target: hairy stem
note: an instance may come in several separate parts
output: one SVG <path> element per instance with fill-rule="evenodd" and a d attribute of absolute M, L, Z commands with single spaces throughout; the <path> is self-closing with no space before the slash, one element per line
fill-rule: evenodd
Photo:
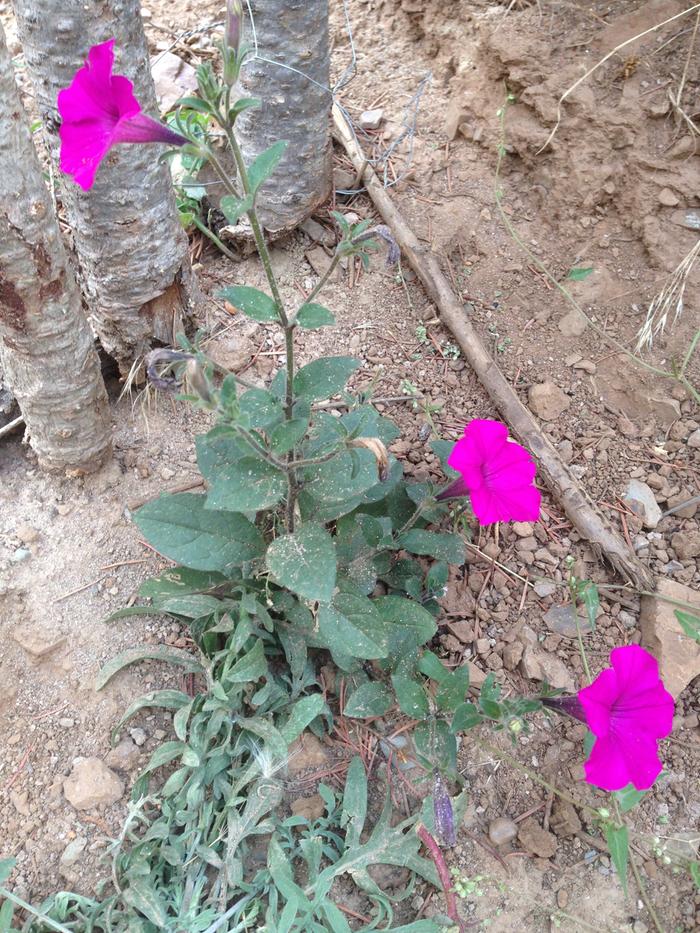
<path fill-rule="evenodd" d="M 449 918 L 457 924 L 461 933 L 466 929 L 458 913 L 456 896 L 448 869 L 442 852 L 437 842 L 422 823 L 418 823 L 415 828 L 417 834 L 428 851 L 440 878 L 446 900 L 446 911 Z"/>
<path fill-rule="evenodd" d="M 215 233 L 211 230 L 197 217 L 194 215 L 192 219 L 195 226 L 225 255 L 230 259 L 234 261 L 236 260 L 236 256 L 220 239 Z"/>
<path fill-rule="evenodd" d="M 657 915 L 647 893 L 646 887 L 639 872 L 634 855 L 631 849 L 628 852 L 628 859 L 642 900 L 651 918 L 658 933 L 664 933 L 664 929 L 661 925 Z M 616 818 L 619 825 L 626 825 L 623 818 L 616 798 L 611 795 L 611 798 Z"/>
<path fill-rule="evenodd" d="M 303 304 L 311 303 L 324 287 L 335 270 L 341 258 L 341 253 L 337 249 L 328 268 L 322 276 L 309 294 L 305 299 Z"/>

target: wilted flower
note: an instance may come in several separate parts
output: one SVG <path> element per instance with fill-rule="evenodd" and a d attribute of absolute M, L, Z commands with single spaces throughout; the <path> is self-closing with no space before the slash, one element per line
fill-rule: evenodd
<path fill-rule="evenodd" d="M 455 445 L 447 462 L 462 475 L 436 497 L 441 499 L 470 496 L 472 508 L 481 526 L 500 521 L 536 521 L 539 516 L 541 496 L 533 481 L 536 473 L 536 465 L 526 449 L 508 438 L 508 429 L 505 424 L 491 420 L 474 419 L 468 423 L 463 436 Z"/>
<path fill-rule="evenodd" d="M 637 644 L 614 648 L 610 655 L 611 668 L 604 669 L 591 685 L 579 691 L 578 696 L 589 727 L 596 739 L 584 769 L 588 782 L 608 791 L 618 790 L 632 783 L 637 790 L 645 790 L 651 787 L 663 767 L 657 752 L 657 741 L 671 733 L 674 710 L 674 700 L 661 681 L 656 660 Z"/>
<path fill-rule="evenodd" d="M 126 77 L 112 74 L 115 39 L 91 47 L 86 62 L 76 73 L 69 87 L 58 93 L 58 108 L 62 121 L 60 128 L 61 149 L 60 154 L 60 169 L 71 176 L 84 191 L 92 187 L 98 167 L 112 146 L 119 143 L 143 143 L 158 142 L 178 146 L 188 143 L 185 138 L 142 112 L 142 108 L 133 93 L 133 85 Z"/>
<path fill-rule="evenodd" d="M 436 834 L 441 845 L 446 846 L 454 846 L 456 842 L 456 836 L 453 811 L 450 797 L 439 771 L 435 770 L 434 775 L 433 792 L 434 814 Z"/>

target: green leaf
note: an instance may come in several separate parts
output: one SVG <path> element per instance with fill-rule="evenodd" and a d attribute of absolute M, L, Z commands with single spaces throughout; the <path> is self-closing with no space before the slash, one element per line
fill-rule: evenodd
<path fill-rule="evenodd" d="M 236 463 L 222 469 L 216 477 L 207 495 L 206 508 L 212 510 L 224 510 L 234 512 L 252 512 L 272 507 L 278 504 L 286 493 L 288 486 L 285 473 L 261 459 L 252 456 L 243 458 Z"/>
<path fill-rule="evenodd" d="M 303 598 L 328 603 L 332 600 L 336 577 L 336 558 L 333 540 L 326 530 L 319 525 L 304 523 L 294 533 L 279 536 L 269 546 L 266 557 L 266 562 L 268 569 L 277 582 Z"/>
<path fill-rule="evenodd" d="M 243 198 L 239 198 L 232 195 L 226 195 L 221 198 L 220 204 L 220 208 L 230 226 L 235 226 L 241 217 L 252 209 L 254 201 L 253 195 L 248 195 Z M 224 298 L 226 296 L 221 294 Z"/>
<path fill-rule="evenodd" d="M 173 108 L 178 107 L 182 107 L 187 109 L 194 110 L 200 113 L 211 114 L 211 106 L 206 102 L 199 98 L 191 96 L 187 96 L 177 99 L 173 105 Z"/>
<path fill-rule="evenodd" d="M 403 636 L 402 644 L 406 646 L 410 644 L 416 647 L 424 644 L 434 636 L 437 630 L 435 621 L 428 611 L 414 601 L 400 596 L 391 595 L 376 598 L 373 602 L 384 620 L 396 625 L 396 633 Z M 391 648 L 394 632 L 389 638 Z"/>
<path fill-rule="evenodd" d="M 376 484 L 378 477 L 376 459 L 370 450 L 362 448 L 350 450 L 344 450 L 330 460 L 316 466 L 308 468 L 304 473 L 305 491 L 312 499 L 322 504 L 350 502 L 354 497 L 358 496 Z"/>
<path fill-rule="evenodd" d="M 674 613 L 679 624 L 685 634 L 696 642 L 700 643 L 700 618 L 684 611 L 676 609 Z"/>
<path fill-rule="evenodd" d="M 289 745 L 323 712 L 326 705 L 322 695 L 317 693 L 302 698 L 294 704 L 286 721 L 278 730 Z"/>
<path fill-rule="evenodd" d="M 0 885 L 4 885 L 6 883 L 15 867 L 16 859 L 12 858 L 4 858 L 0 860 Z"/>
<path fill-rule="evenodd" d="M 424 556 L 429 556 L 455 564 L 462 564 L 465 559 L 465 550 L 464 543 L 460 536 L 455 534 L 444 534 L 416 529 L 411 529 L 397 539 L 395 545 L 396 549 L 404 549 L 412 553 Z"/>
<path fill-rule="evenodd" d="M 14 904 L 9 900 L 5 900 L 0 907 L 0 933 L 12 933 L 13 928 L 12 926 L 14 914 Z"/>
<path fill-rule="evenodd" d="M 407 715 L 416 719 L 426 719 L 430 713 L 430 708 L 427 696 L 421 684 L 411 677 L 394 674 L 391 679 L 400 708 Z"/>
<path fill-rule="evenodd" d="M 128 708 L 112 731 L 112 739 L 119 732 L 128 721 L 142 709 L 147 708 L 159 708 L 177 710 L 191 702 L 191 698 L 180 690 L 165 689 L 148 693 L 135 700 Z"/>
<path fill-rule="evenodd" d="M 689 871 L 692 879 L 698 889 L 700 889 L 700 862 L 694 861 L 689 863 Z"/>
<path fill-rule="evenodd" d="M 596 618 L 600 603 L 598 589 L 594 581 L 586 580 L 579 587 L 578 594 L 584 605 L 586 612 L 588 621 L 592 631 L 596 629 Z"/>
<path fill-rule="evenodd" d="M 361 835 L 366 820 L 368 801 L 366 771 L 362 759 L 356 755 L 349 764 L 343 796 L 340 824 L 346 831 L 345 839 L 347 848 L 351 848 L 360 844 Z"/>
<path fill-rule="evenodd" d="M 270 434 L 270 446 L 276 455 L 280 456 L 290 451 L 301 441 L 305 434 L 309 424 L 308 419 L 296 418 L 285 421 L 275 427 Z"/>
<path fill-rule="evenodd" d="M 226 683 L 244 683 L 253 682 L 269 673 L 262 640 L 257 639 L 252 649 L 237 661 L 225 676 Z"/>
<path fill-rule="evenodd" d="M 313 361 L 300 369 L 294 377 L 294 389 L 296 394 L 310 400 L 324 399 L 343 390 L 349 378 L 361 365 L 361 361 L 350 357 L 324 357 Z"/>
<path fill-rule="evenodd" d="M 631 782 L 625 787 L 612 793 L 617 800 L 622 812 L 627 812 L 634 808 L 644 797 L 647 791 L 638 791 Z"/>
<path fill-rule="evenodd" d="M 609 823 L 604 825 L 604 830 L 605 836 L 610 852 L 611 859 L 616 869 L 622 885 L 624 893 L 627 894 L 627 870 L 629 853 L 628 834 L 628 830 L 627 826 L 616 826 Z"/>
<path fill-rule="evenodd" d="M 413 732 L 414 745 L 418 754 L 428 762 L 430 767 L 436 767 L 441 770 L 455 770 L 456 764 L 457 746 L 455 736 L 450 733 L 446 721 L 432 719 L 418 724 Z"/>
<path fill-rule="evenodd" d="M 195 441 L 198 466 L 204 478 L 209 482 L 213 481 L 221 468 L 231 463 L 235 463 L 242 457 L 251 453 L 251 448 L 237 436 L 228 431 L 224 433 L 220 429 L 216 428 L 206 434 L 197 436 Z"/>
<path fill-rule="evenodd" d="M 130 875 L 129 886 L 121 893 L 124 901 L 142 914 L 158 928 L 163 930 L 168 924 L 167 909 L 158 892 L 145 877 Z"/>
<path fill-rule="evenodd" d="M 257 98 L 239 98 L 229 110 L 229 118 L 233 124 L 238 116 L 246 110 L 259 108 L 262 104 L 261 100 Z"/>
<path fill-rule="evenodd" d="M 258 388 L 248 390 L 240 396 L 239 403 L 241 420 L 247 423 L 247 427 L 267 430 L 284 418 L 284 409 L 280 400 L 270 391 Z M 250 453 L 252 449 L 248 447 L 245 453 Z"/>
<path fill-rule="evenodd" d="M 466 664 L 452 671 L 441 683 L 436 694 L 436 701 L 439 708 L 444 711 L 453 712 L 464 702 L 469 686 L 470 679 L 468 666 Z"/>
<path fill-rule="evenodd" d="M 343 712 L 345 716 L 355 718 L 367 718 L 377 716 L 382 716 L 392 707 L 393 699 L 391 693 L 383 683 L 369 681 L 361 685 L 347 698 Z"/>
<path fill-rule="evenodd" d="M 332 606 L 320 606 L 317 617 L 318 634 L 323 646 L 353 658 L 366 659 L 376 659 L 386 657 L 388 652 L 388 632 L 387 627 L 372 601 L 365 597 L 348 594 L 338 594 L 335 598 Z"/>
<path fill-rule="evenodd" d="M 450 673 L 448 669 L 442 664 L 435 654 L 429 651 L 425 651 L 420 658 L 417 666 L 419 671 L 428 677 L 440 683 L 449 681 Z"/>
<path fill-rule="evenodd" d="M 171 647 L 163 646 L 142 646 L 127 649 L 113 658 L 104 665 L 98 674 L 94 688 L 99 691 L 106 685 L 113 676 L 129 665 L 145 660 L 156 660 L 174 664 L 184 668 L 187 672 L 202 673 L 203 669 L 201 665 L 193 655 L 185 651 Z"/>
<path fill-rule="evenodd" d="M 227 570 L 263 555 L 266 546 L 257 528 L 242 515 L 229 512 L 216 512 L 206 508 L 206 495 L 182 493 L 173 495 L 165 495 L 144 505 L 134 516 L 134 520 L 150 544 L 164 556 L 198 570 Z"/>
<path fill-rule="evenodd" d="M 296 322 L 302 327 L 308 329 L 316 329 L 335 324 L 335 317 L 328 309 L 321 305 L 316 303 L 309 303 L 301 306 L 296 317 Z"/>
<path fill-rule="evenodd" d="M 273 144 L 259 155 L 248 168 L 248 177 L 251 191 L 255 194 L 263 183 L 270 177 L 285 151 L 288 145 L 287 141 L 279 140 Z"/>
<path fill-rule="evenodd" d="M 462 702 L 455 710 L 450 729 L 453 734 L 471 729 L 483 722 L 483 718 L 474 704 L 470 702 Z"/>
<path fill-rule="evenodd" d="M 218 297 L 225 299 L 251 319 L 261 322 L 279 322 L 279 317 L 276 305 L 272 298 L 258 289 L 248 286 L 238 285 L 240 286 L 230 286 L 218 292 Z"/>
<path fill-rule="evenodd" d="M 342 911 L 331 901 L 325 899 L 322 903 L 322 908 L 329 925 L 327 929 L 332 933 L 352 933 L 352 929 Z"/>
<path fill-rule="evenodd" d="M 580 281 L 586 278 L 594 271 L 594 267 L 579 267 L 579 268 L 571 268 L 566 277 L 568 280 L 575 281 Z"/>

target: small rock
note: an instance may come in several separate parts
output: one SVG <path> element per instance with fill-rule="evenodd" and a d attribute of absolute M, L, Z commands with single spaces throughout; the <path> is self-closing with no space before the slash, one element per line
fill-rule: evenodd
<path fill-rule="evenodd" d="M 592 361 L 587 359 L 583 359 L 576 363 L 573 367 L 574 369 L 583 371 L 591 375 L 595 374 L 597 372 L 597 368 L 596 364 Z"/>
<path fill-rule="evenodd" d="M 66 717 L 58 719 L 58 724 L 61 728 L 66 729 L 70 729 L 74 727 L 75 721 L 71 718 Z"/>
<path fill-rule="evenodd" d="M 309 797 L 303 797 L 293 801 L 291 805 L 291 810 L 294 815 L 301 816 L 310 821 L 316 820 L 322 816 L 325 811 L 325 804 L 323 799 L 319 794 L 315 794 Z"/>
<path fill-rule="evenodd" d="M 553 834 L 543 829 L 533 817 L 529 817 L 519 826 L 518 836 L 519 840 L 527 851 L 541 858 L 547 859 L 552 857 L 555 853 L 557 849 L 557 839 Z"/>
<path fill-rule="evenodd" d="M 567 801 L 557 799 L 554 804 L 550 821 L 550 825 L 555 834 L 561 837 L 566 837 L 575 834 L 581 830 L 582 826 L 580 819 L 574 806 Z"/>
<path fill-rule="evenodd" d="M 368 130 L 374 130 L 378 129 L 382 122 L 384 117 L 384 111 L 380 108 L 379 108 L 368 111 L 361 112 L 358 122 L 361 129 Z"/>
<path fill-rule="evenodd" d="M 677 698 L 689 683 L 700 674 L 700 645 L 684 634 L 675 615 L 676 606 L 661 597 L 696 606 L 700 615 L 700 597 L 696 589 L 663 578 L 658 580 L 657 589 L 658 595 L 641 597 L 640 629 L 642 646 L 648 649 L 658 659 L 660 676 L 667 690 Z"/>
<path fill-rule="evenodd" d="M 39 536 L 38 530 L 28 524 L 22 524 L 17 527 L 15 532 L 16 536 L 22 544 L 27 545 L 35 542 Z"/>
<path fill-rule="evenodd" d="M 570 400 L 560 388 L 550 381 L 546 381 L 530 387 L 528 395 L 530 407 L 535 415 L 546 421 L 552 421 L 559 417 L 570 405 Z"/>
<path fill-rule="evenodd" d="M 563 606 L 552 606 L 543 617 L 545 622 L 550 630 L 558 634 L 568 638 L 576 638 L 579 630 L 583 634 L 589 633 L 593 630 L 587 618 L 585 619 L 578 616 L 574 607 L 570 604 Z"/>
<path fill-rule="evenodd" d="M 356 175 L 341 168 L 335 168 L 333 171 L 333 183 L 335 191 L 344 191 L 353 190 L 356 186 Z"/>
<path fill-rule="evenodd" d="M 556 898 L 558 907 L 563 910 L 568 906 L 569 900 L 569 896 L 567 891 L 565 888 L 561 888 L 557 891 Z"/>
<path fill-rule="evenodd" d="M 688 560 L 700 556 L 700 529 L 685 530 L 674 533 L 671 539 L 671 544 L 680 560 Z"/>
<path fill-rule="evenodd" d="M 108 767 L 125 772 L 131 771 L 138 763 L 140 759 L 140 755 L 139 748 L 129 739 L 124 738 L 107 755 L 104 760 Z"/>
<path fill-rule="evenodd" d="M 676 207 L 679 203 L 679 199 L 672 190 L 666 187 L 660 190 L 658 197 L 658 200 L 661 205 L 668 207 Z"/>
<path fill-rule="evenodd" d="M 314 768 L 318 769 L 328 764 L 328 753 L 318 738 L 308 732 L 304 732 L 300 738 L 295 741 L 290 749 L 289 756 L 288 771 L 290 776 L 296 776 Z"/>
<path fill-rule="evenodd" d="M 651 489 L 647 484 L 636 479 L 631 479 L 624 496 L 624 500 L 636 514 L 640 516 L 645 527 L 651 529 L 657 526 L 661 518 L 662 512 Z"/>
<path fill-rule="evenodd" d="M 88 810 L 93 808 L 110 806 L 122 797 L 124 790 L 123 782 L 107 766 L 101 759 L 94 757 L 76 759 L 72 771 L 63 783 L 64 794 L 69 803 L 77 810 Z"/>
<path fill-rule="evenodd" d="M 481 655 L 488 654 L 491 648 L 490 642 L 488 638 L 480 638 L 476 640 L 475 647 L 477 653 Z"/>
<path fill-rule="evenodd" d="M 330 267 L 332 260 L 325 251 L 322 246 L 318 245 L 305 253 L 305 258 L 315 273 L 320 277 L 324 276 Z M 331 275 L 330 281 L 338 281 L 341 271 L 337 268 Z"/>
<path fill-rule="evenodd" d="M 687 491 L 668 497 L 666 504 L 668 509 L 677 509 L 673 514 L 679 518 L 693 518 L 696 514 L 700 505 L 697 501 L 693 501 L 693 497 Z"/>
<path fill-rule="evenodd" d="M 147 735 L 145 731 L 141 727 L 130 728 L 129 732 L 130 736 L 136 746 L 140 747 L 144 745 L 147 739 Z"/>
<path fill-rule="evenodd" d="M 311 218 L 307 218 L 301 225 L 301 230 L 314 242 L 323 244 L 327 246 L 332 246 L 335 240 L 333 233 L 322 225 Z"/>
<path fill-rule="evenodd" d="M 555 655 L 548 653 L 533 645 L 527 645 L 524 649 L 520 666 L 524 677 L 529 679 L 545 682 L 553 687 L 571 692 L 575 691 L 575 684 L 572 676 L 562 661 Z"/>
<path fill-rule="evenodd" d="M 503 662 L 506 669 L 511 671 L 515 669 L 520 662 L 523 654 L 523 644 L 517 641 L 506 645 L 503 651 Z"/>
<path fill-rule="evenodd" d="M 38 660 L 46 657 L 54 652 L 66 642 L 65 637 L 55 638 L 43 627 L 26 624 L 17 626 L 12 633 L 13 638 L 30 657 Z"/>
<path fill-rule="evenodd" d="M 25 548 L 16 548 L 9 559 L 14 563 L 19 563 L 25 560 L 31 556 L 31 551 Z"/>
<path fill-rule="evenodd" d="M 518 829 L 517 825 L 513 820 L 504 817 L 500 817 L 491 821 L 488 830 L 488 835 L 490 840 L 494 845 L 499 846 L 504 845 L 512 841 L 518 834 Z"/>
<path fill-rule="evenodd" d="M 470 114 L 464 107 L 461 101 L 457 95 L 449 103 L 445 115 L 444 124 L 444 130 L 446 135 L 449 140 L 455 139 L 461 125 L 467 123 L 470 118 Z"/>
<path fill-rule="evenodd" d="M 29 816 L 31 811 L 29 805 L 29 796 L 27 791 L 11 791 L 9 797 L 14 808 L 21 816 Z"/>
<path fill-rule="evenodd" d="M 197 90 L 198 83 L 195 68 L 169 50 L 157 56 L 151 68 L 157 98 L 161 113 L 166 113 L 171 110 L 178 99 Z"/>
<path fill-rule="evenodd" d="M 537 596 L 544 598 L 551 596 L 556 592 L 557 587 L 555 583 L 548 581 L 542 581 L 534 584 L 534 590 Z"/>
<path fill-rule="evenodd" d="M 470 644 L 474 639 L 474 628 L 472 623 L 466 620 L 461 620 L 454 622 L 450 622 L 447 626 L 449 630 L 458 640 L 464 644 Z"/>
<path fill-rule="evenodd" d="M 480 687 L 484 682 L 486 678 L 486 673 L 479 668 L 473 661 L 469 660 L 467 663 L 469 671 L 470 685 L 473 687 Z"/>
<path fill-rule="evenodd" d="M 77 863 L 81 856 L 87 845 L 87 838 L 78 836 L 68 844 L 61 855 L 59 862 L 59 873 L 64 876 L 72 874 L 71 869 Z"/>
<path fill-rule="evenodd" d="M 573 308 L 558 322 L 558 327 L 562 335 L 576 337 L 581 336 L 586 330 L 588 326 L 588 322 L 583 314 Z"/>
<path fill-rule="evenodd" d="M 511 528 L 516 535 L 521 538 L 527 538 L 533 534 L 533 524 L 529 522 L 512 522 Z"/>
<path fill-rule="evenodd" d="M 700 427 L 690 434 L 686 442 L 689 447 L 696 449 L 700 449 Z"/>

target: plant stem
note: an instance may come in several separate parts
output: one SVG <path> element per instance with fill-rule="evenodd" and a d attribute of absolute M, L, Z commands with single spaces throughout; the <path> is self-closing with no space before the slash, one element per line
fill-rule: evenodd
<path fill-rule="evenodd" d="M 220 251 L 230 259 L 234 261 L 236 260 L 236 256 L 220 239 L 216 234 L 212 231 L 197 217 L 193 215 L 193 223 L 201 232 L 211 240 Z"/>
<path fill-rule="evenodd" d="M 418 823 L 414 829 L 428 851 L 437 870 L 442 885 L 446 900 L 446 911 L 449 918 L 455 922 L 463 933 L 465 927 L 458 914 L 456 897 L 448 869 L 442 852 L 436 841 L 422 823 Z"/>
<path fill-rule="evenodd" d="M 37 918 L 39 921 L 58 933 L 71 933 L 70 929 L 52 920 L 42 912 L 37 910 L 21 898 L 4 888 L 0 888 L 0 895 L 4 898 L 13 902 L 19 907 Z"/>
<path fill-rule="evenodd" d="M 341 255 L 338 249 L 337 249 L 327 270 L 321 277 L 318 282 L 306 298 L 303 303 L 304 304 L 310 303 L 321 291 L 335 270 L 340 260 Z"/>
<path fill-rule="evenodd" d="M 261 445 L 257 441 L 252 434 L 238 425 L 234 425 L 236 430 L 258 455 L 268 463 L 276 468 L 286 472 L 289 468 L 289 463 L 279 459 L 269 452 Z"/>
<path fill-rule="evenodd" d="M 644 883 L 639 872 L 632 849 L 630 848 L 628 852 L 628 859 L 642 900 L 653 922 L 658 933 L 664 933 L 664 930 L 660 923 L 653 906 L 650 900 Z M 619 825 L 626 825 L 623 818 L 616 798 L 611 795 L 611 799 L 616 818 Z"/>

